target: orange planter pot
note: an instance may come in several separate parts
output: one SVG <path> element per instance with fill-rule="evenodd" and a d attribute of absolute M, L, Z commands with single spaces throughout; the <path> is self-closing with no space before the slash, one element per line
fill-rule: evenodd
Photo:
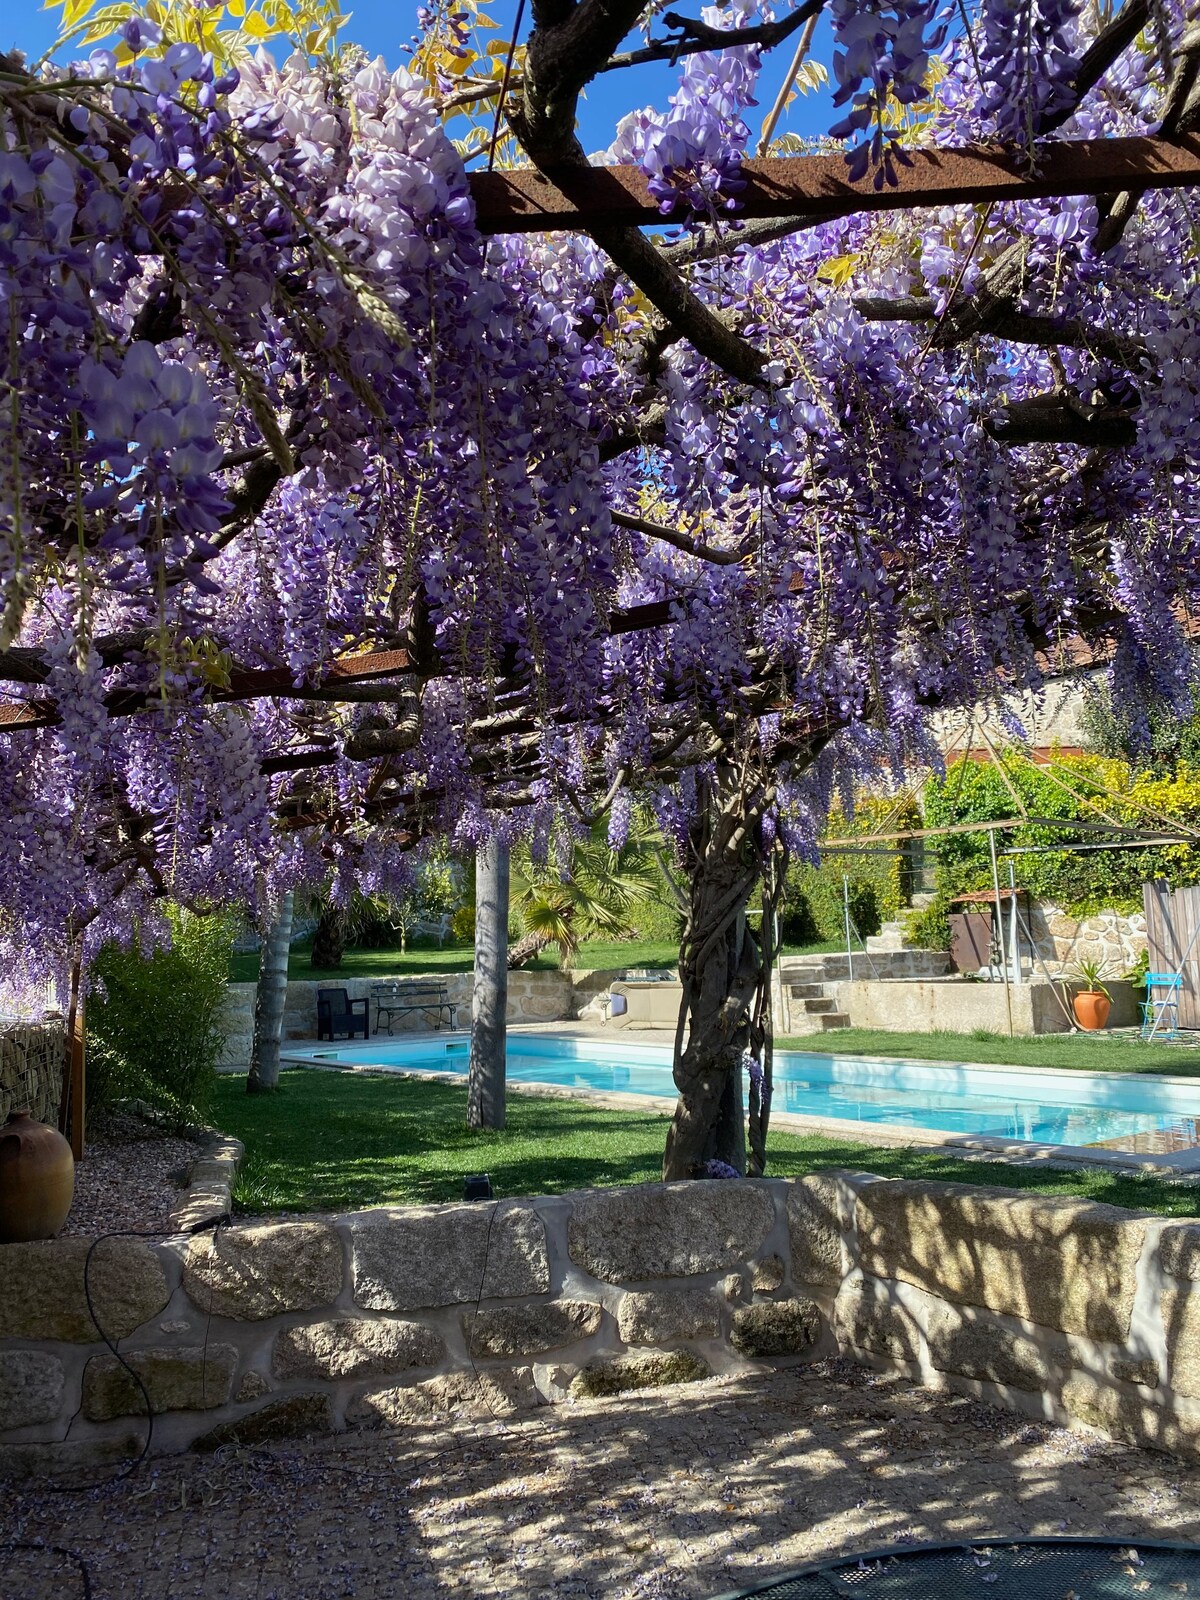
<path fill-rule="evenodd" d="M 73 1198 L 74 1164 L 69 1143 L 57 1130 L 32 1118 L 27 1109 L 14 1109 L 0 1131 L 0 1243 L 53 1238 L 65 1223 Z"/>
<path fill-rule="evenodd" d="M 1076 1019 L 1082 1029 L 1089 1031 L 1098 1031 L 1106 1027 L 1111 1008 L 1111 1001 L 1107 996 L 1097 991 L 1086 990 L 1074 995 L 1073 1006 Z"/>

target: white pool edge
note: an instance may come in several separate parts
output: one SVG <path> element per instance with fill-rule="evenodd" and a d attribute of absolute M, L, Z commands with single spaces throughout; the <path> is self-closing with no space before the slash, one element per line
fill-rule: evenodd
<path fill-rule="evenodd" d="M 1187 1183 L 1200 1182 L 1200 1149 L 1161 1156 L 1098 1149 L 1090 1146 L 1052 1145 L 985 1135 L 966 1135 L 952 1131 L 784 1112 L 771 1114 L 771 1126 L 790 1133 L 814 1133 L 887 1148 L 919 1147 L 961 1158 L 1003 1159 L 1013 1165 L 1037 1165 L 1066 1170 L 1088 1167 L 1124 1174 L 1162 1177 Z M 649 1111 L 669 1115 L 675 1110 L 675 1097 L 637 1094 L 523 1080 L 508 1087 L 510 1093 L 586 1101 L 600 1108 Z M 309 1054 L 281 1051 L 281 1064 L 315 1070 L 382 1075 L 463 1086 L 464 1075 L 425 1069 L 411 1070 L 366 1061 L 317 1060 L 315 1047 L 308 1045 Z M 931 1062 L 909 1057 L 854 1057 L 880 1065 L 979 1067 L 998 1071 L 1039 1072 L 1043 1069 L 988 1063 Z M 1117 1077 L 1138 1083 L 1157 1082 L 1198 1086 L 1198 1079 L 1154 1074 L 1104 1073 L 1104 1078 Z M 412 1038 L 470 1039 L 467 1030 L 438 1031 Z M 1080 1069 L 1048 1069 L 1044 1071 L 1066 1079 L 1077 1076 Z M 559 1032 L 565 1038 L 598 1037 L 593 1033 Z M 352 1046 L 357 1056 L 371 1049 L 370 1041 Z M 794 1054 L 836 1055 L 835 1051 L 789 1051 Z M 551 1036 L 552 1030 L 534 1024 L 541 1037 Z M 341 1055 L 349 1046 L 340 1042 L 334 1046 Z M 510 1028 L 510 1032 L 534 1030 Z"/>

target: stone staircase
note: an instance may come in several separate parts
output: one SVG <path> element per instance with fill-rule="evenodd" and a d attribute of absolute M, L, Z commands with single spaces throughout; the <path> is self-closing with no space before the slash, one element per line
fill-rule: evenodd
<path fill-rule="evenodd" d="M 827 994 L 826 984 L 846 975 L 846 956 L 818 956 L 781 957 L 780 976 L 782 987 L 777 1026 L 791 1035 L 806 1035 L 849 1027 L 849 1014 L 838 1009 L 836 1000 Z"/>
<path fill-rule="evenodd" d="M 906 942 L 907 918 L 930 902 L 931 895 L 915 895 L 912 906 L 904 910 L 897 919 L 884 924 L 879 934 L 866 937 L 866 953 L 855 949 L 852 966 L 845 953 L 783 957 L 780 962 L 781 995 L 777 996 L 776 1025 L 778 1031 L 793 1035 L 818 1034 L 851 1026 L 849 1014 L 840 1008 L 836 994 L 830 994 L 827 986 L 841 984 L 850 979 L 920 979 L 946 976 L 950 971 L 949 953 L 910 948 Z"/>
<path fill-rule="evenodd" d="M 801 958 L 792 958 L 792 964 L 785 958 L 782 975 L 784 1024 L 787 1032 L 796 1035 L 818 1033 L 850 1026 L 849 1014 L 837 1008 L 837 1002 L 826 993 L 823 969 L 814 965 L 810 971 L 800 965 Z M 799 968 L 799 972 L 788 972 L 789 963 Z"/>

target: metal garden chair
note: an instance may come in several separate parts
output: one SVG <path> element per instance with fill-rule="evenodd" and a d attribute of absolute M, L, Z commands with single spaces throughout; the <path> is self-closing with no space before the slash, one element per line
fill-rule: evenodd
<path fill-rule="evenodd" d="M 1183 975 L 1176 973 L 1148 972 L 1146 978 L 1146 1000 L 1141 1006 L 1142 1020 L 1140 1037 L 1144 1040 L 1162 1038 L 1169 1039 L 1179 1037 L 1178 1011 Z"/>

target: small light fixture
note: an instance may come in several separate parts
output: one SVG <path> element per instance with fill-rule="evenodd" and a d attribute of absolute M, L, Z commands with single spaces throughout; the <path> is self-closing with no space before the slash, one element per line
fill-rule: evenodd
<path fill-rule="evenodd" d="M 486 1201 L 494 1198 L 490 1176 L 485 1173 L 481 1174 L 468 1175 L 464 1181 L 464 1199 L 468 1201 Z"/>

